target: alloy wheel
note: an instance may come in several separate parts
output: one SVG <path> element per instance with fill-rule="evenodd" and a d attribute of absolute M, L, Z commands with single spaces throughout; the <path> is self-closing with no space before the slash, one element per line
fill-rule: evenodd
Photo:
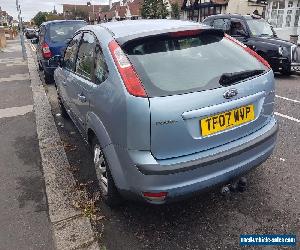
<path fill-rule="evenodd" d="M 94 150 L 94 164 L 97 177 L 98 181 L 99 181 L 99 185 L 103 194 L 106 195 L 107 195 L 108 191 L 108 183 L 107 174 L 106 163 L 103 152 L 102 151 L 99 145 L 95 145 Z"/>

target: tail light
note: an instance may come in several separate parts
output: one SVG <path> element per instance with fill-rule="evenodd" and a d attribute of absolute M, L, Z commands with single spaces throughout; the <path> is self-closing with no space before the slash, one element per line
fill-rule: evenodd
<path fill-rule="evenodd" d="M 147 95 L 137 74 L 134 69 L 129 60 L 121 48 L 115 40 L 112 40 L 109 44 L 108 46 L 113 58 L 116 65 L 121 76 L 125 86 L 127 90 L 131 95 L 139 97 L 147 97 Z"/>
<path fill-rule="evenodd" d="M 160 192 L 156 193 L 148 192 L 144 192 L 143 194 L 144 198 L 145 198 L 151 201 L 155 201 L 157 202 L 165 200 L 166 197 L 168 193 L 166 192 Z"/>
<path fill-rule="evenodd" d="M 254 57 L 264 65 L 268 68 L 270 69 L 271 68 L 269 64 L 264 58 L 259 55 L 254 51 L 250 48 L 248 47 L 244 44 L 232 37 L 226 34 L 225 33 L 225 37 L 229 40 L 233 42 L 241 47 L 243 47 L 245 51 L 246 51 Z"/>
<path fill-rule="evenodd" d="M 44 58 L 47 59 L 51 58 L 52 56 L 52 54 L 49 47 L 47 43 L 43 43 L 42 46 L 42 53 Z"/>

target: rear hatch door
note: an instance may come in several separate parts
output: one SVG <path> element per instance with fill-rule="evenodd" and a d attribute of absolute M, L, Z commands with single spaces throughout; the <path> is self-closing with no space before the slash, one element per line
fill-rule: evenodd
<path fill-rule="evenodd" d="M 264 110 L 264 103 L 269 91 L 273 89 L 273 74 L 268 68 L 238 45 L 226 38 L 219 32 L 212 30 L 194 31 L 171 33 L 164 35 L 136 40 L 126 46 L 125 51 L 133 64 L 140 78 L 149 97 L 151 116 L 151 152 L 156 159 L 167 159 L 191 154 L 211 149 L 243 137 L 261 128 L 273 113 L 268 109 Z"/>

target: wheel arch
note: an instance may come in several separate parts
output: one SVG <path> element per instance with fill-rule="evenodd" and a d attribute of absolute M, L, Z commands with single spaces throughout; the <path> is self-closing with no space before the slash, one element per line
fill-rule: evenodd
<path fill-rule="evenodd" d="M 104 153 L 109 164 L 111 173 L 115 183 L 116 187 L 121 190 L 128 189 L 128 184 L 125 178 L 124 172 L 118 155 L 105 128 L 104 124 L 101 121 L 94 113 L 88 113 L 86 138 L 88 142 L 91 146 L 94 137 L 96 137 Z"/>
<path fill-rule="evenodd" d="M 95 113 L 90 112 L 87 116 L 87 133 L 86 135 L 88 143 L 91 145 L 91 143 L 94 137 L 96 137 L 98 140 L 100 144 L 101 148 L 105 148 L 107 145 L 111 144 L 111 140 L 106 129 L 104 125 Z"/>

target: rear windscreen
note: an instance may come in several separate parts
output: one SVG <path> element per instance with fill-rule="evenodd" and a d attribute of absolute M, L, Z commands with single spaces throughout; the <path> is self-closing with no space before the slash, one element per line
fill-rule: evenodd
<path fill-rule="evenodd" d="M 230 73 L 255 70 L 265 70 L 264 65 L 248 53 L 241 47 L 230 41 L 222 36 L 207 32 L 203 32 L 197 35 L 185 37 L 178 37 L 162 36 L 136 40 L 125 44 L 123 49 L 134 66 L 147 92 L 148 96 L 152 97 L 186 93 L 221 87 L 219 80 L 224 73 Z"/>
<path fill-rule="evenodd" d="M 49 28 L 49 37 L 52 42 L 66 42 L 66 40 L 72 38 L 75 32 L 79 29 L 86 25 L 86 23 L 84 22 L 59 22 L 57 23 L 52 23 Z"/>

